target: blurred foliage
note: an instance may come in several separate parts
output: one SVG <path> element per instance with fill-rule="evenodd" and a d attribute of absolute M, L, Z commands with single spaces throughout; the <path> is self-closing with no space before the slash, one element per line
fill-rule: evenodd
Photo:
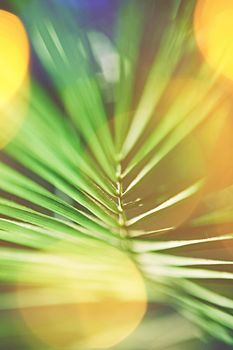
<path fill-rule="evenodd" d="M 55 1 L 16 1 L 11 1 L 12 7 L 24 21 L 32 46 L 32 67 L 36 54 L 37 65 L 31 73 L 30 96 L 21 95 L 28 105 L 25 121 L 17 135 L 2 151 L 0 166 L 0 238 L 1 242 L 0 253 L 0 324 L 1 349 L 34 350 L 77 349 L 94 348 L 93 342 L 87 346 L 92 330 L 97 332 L 98 325 L 91 326 L 91 331 L 82 334 L 83 320 L 80 315 L 80 333 L 75 344 L 73 325 L 78 321 L 71 311 L 58 310 L 68 304 L 78 304 L 81 310 L 81 305 L 93 299 L 98 305 L 113 299 L 113 311 L 99 308 L 97 314 L 90 308 L 87 323 L 104 320 L 113 331 L 118 331 L 125 320 L 144 301 L 141 283 L 147 287 L 148 310 L 139 327 L 128 337 L 112 349 L 119 350 L 168 349 L 173 350 L 229 348 L 233 345 L 232 245 L 233 211 L 232 190 L 233 180 L 231 99 L 231 85 L 209 67 L 199 53 L 192 29 L 192 20 L 195 1 L 159 1 L 134 1 L 114 2 L 115 21 L 110 31 L 100 31 L 103 19 L 99 13 L 101 26 L 97 27 L 86 21 L 79 7 L 74 10 Z M 53 339 L 48 346 L 41 334 L 45 331 L 65 340 L 59 344 Z M 41 79 L 36 79 L 38 61 L 49 80 L 49 86 Z M 121 318 L 115 319 L 116 307 L 120 301 Z M 141 321 L 143 307 L 133 321 Z M 126 299 L 127 307 L 121 307 Z M 54 302 L 58 309 L 53 312 Z M 131 309 L 132 300 L 137 301 Z"/>

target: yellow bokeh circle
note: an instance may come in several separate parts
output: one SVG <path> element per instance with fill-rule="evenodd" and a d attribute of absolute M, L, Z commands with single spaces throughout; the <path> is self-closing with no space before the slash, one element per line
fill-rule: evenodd
<path fill-rule="evenodd" d="M 24 81 L 26 77 L 28 68 L 29 60 L 29 47 L 27 35 L 23 25 L 21 21 L 18 17 L 13 14 L 3 10 L 0 10 L 0 106 L 5 103 L 16 94 L 18 90 Z"/>
<path fill-rule="evenodd" d="M 92 249 L 87 247 L 75 252 L 66 251 L 56 252 L 35 257 L 39 264 L 26 265 L 19 275 L 20 284 L 17 293 L 20 312 L 25 323 L 35 337 L 54 348 L 65 349 L 107 349 L 117 344 L 132 333 L 141 321 L 146 310 L 147 304 L 147 299 L 144 281 L 136 266 L 126 254 L 110 246 L 99 247 Z M 32 287 L 22 287 L 28 278 Z"/>
<path fill-rule="evenodd" d="M 196 39 L 199 47 L 204 57 L 210 66 L 216 71 L 222 74 L 226 77 L 232 80 L 233 78 L 233 42 L 232 38 L 233 34 L 233 0 L 199 0 L 197 3 L 194 15 L 194 27 Z"/>
<path fill-rule="evenodd" d="M 15 15 L 9 12 L 0 9 L 0 148 L 4 147 L 14 136 L 19 128 L 23 119 L 25 113 L 25 109 L 28 91 L 28 76 L 29 58 L 30 54 L 28 38 L 22 21 Z"/>

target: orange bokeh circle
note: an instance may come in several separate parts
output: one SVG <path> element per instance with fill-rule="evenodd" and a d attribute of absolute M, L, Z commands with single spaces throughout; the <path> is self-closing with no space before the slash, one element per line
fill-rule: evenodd
<path fill-rule="evenodd" d="M 197 43 L 207 63 L 216 71 L 233 81 L 233 43 L 232 39 L 233 31 L 233 0 L 223 0 L 219 1 L 213 0 L 199 0 L 197 3 L 194 15 L 194 30 Z"/>

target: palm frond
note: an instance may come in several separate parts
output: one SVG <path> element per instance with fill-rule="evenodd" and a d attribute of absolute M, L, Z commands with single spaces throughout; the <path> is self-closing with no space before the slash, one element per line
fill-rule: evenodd
<path fill-rule="evenodd" d="M 2 152 L 0 166 L 0 241 L 0 283 L 1 287 L 0 312 L 8 315 L 6 319 L 0 317 L 0 336 L 3 345 L 8 343 L 11 312 L 21 312 L 32 320 L 32 313 L 47 307 L 94 303 L 112 300 L 125 305 L 126 312 L 133 314 L 130 304 L 137 310 L 139 319 L 128 321 L 136 327 L 145 313 L 145 287 L 148 305 L 162 307 L 169 304 L 172 309 L 170 316 L 158 317 L 149 313 L 136 332 L 119 345 L 117 349 L 146 349 L 154 341 L 156 349 L 184 349 L 188 341 L 198 341 L 206 337 L 217 338 L 228 345 L 233 345 L 232 256 L 233 226 L 231 184 L 223 190 L 209 190 L 209 164 L 212 160 L 214 147 L 222 126 L 227 122 L 231 106 L 228 94 L 222 87 L 221 78 L 202 62 L 197 61 L 197 49 L 191 28 L 193 12 L 193 1 L 182 6 L 181 1 L 172 1 L 165 28 L 144 78 L 140 80 L 141 69 L 140 54 L 146 32 L 144 28 L 149 5 L 143 5 L 136 1 L 128 1 L 120 9 L 114 30 L 113 39 L 84 25 L 80 13 L 76 15 L 53 1 L 29 1 L 28 8 L 21 13 L 27 28 L 32 45 L 51 83 L 51 92 L 47 92 L 44 84 L 32 76 L 27 114 L 21 129 Z M 102 344 L 102 328 L 99 334 L 81 334 L 62 345 L 64 349 L 93 348 L 93 341 Z M 112 54 L 117 79 L 109 82 L 102 70 Z M 29 337 L 27 327 L 19 326 L 14 327 L 15 336 L 25 340 Z M 98 45 L 108 51 L 106 61 L 98 57 Z M 179 330 L 165 338 L 160 335 L 165 330 L 174 328 L 174 323 Z M 66 335 L 66 327 L 72 327 L 72 321 L 65 319 L 63 330 Z M 47 348 L 60 348 L 58 343 L 54 341 Z M 221 202 L 221 206 L 211 207 L 211 201 Z M 40 349 L 39 344 L 28 349 Z M 22 6 L 15 2 L 19 12 Z M 125 323 L 117 318 L 113 322 Z M 124 336 L 130 333 L 127 327 Z M 119 341 L 124 338 L 120 332 Z"/>

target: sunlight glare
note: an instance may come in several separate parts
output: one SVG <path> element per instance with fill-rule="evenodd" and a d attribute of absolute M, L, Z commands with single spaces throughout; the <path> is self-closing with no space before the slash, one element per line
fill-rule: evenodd
<path fill-rule="evenodd" d="M 233 0 L 227 0 L 218 1 L 208 0 L 199 0 L 197 3 L 194 18 L 194 29 L 197 42 L 204 57 L 210 66 L 218 72 L 222 74 L 233 81 L 233 43 L 232 39 L 233 31 Z"/>

